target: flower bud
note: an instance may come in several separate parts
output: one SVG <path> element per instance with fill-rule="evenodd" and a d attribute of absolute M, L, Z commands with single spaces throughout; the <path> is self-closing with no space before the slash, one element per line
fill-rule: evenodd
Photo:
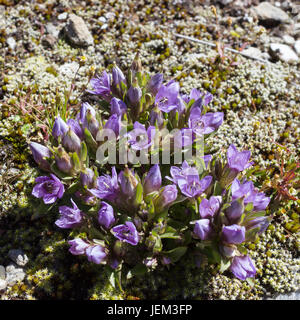
<path fill-rule="evenodd" d="M 73 167 L 72 163 L 71 158 L 67 152 L 61 147 L 59 147 L 55 156 L 55 163 L 59 170 L 65 173 L 70 173 Z"/>
<path fill-rule="evenodd" d="M 194 235 L 202 240 L 207 240 L 211 234 L 212 233 L 212 229 L 210 225 L 210 220 L 208 219 L 201 219 L 197 221 L 194 228 Z"/>
<path fill-rule="evenodd" d="M 131 171 L 127 168 L 125 168 L 125 170 L 120 172 L 118 179 L 120 184 L 121 190 L 121 191 L 125 197 L 132 198 L 135 194 L 135 190 L 137 186 L 138 182 L 138 181 Z"/>
<path fill-rule="evenodd" d="M 99 245 L 95 245 L 93 246 L 89 246 L 86 250 L 86 255 L 88 259 L 88 261 L 93 262 L 96 264 L 99 264 L 104 262 L 106 258 L 107 255 L 103 246 Z"/>
<path fill-rule="evenodd" d="M 93 115 L 90 110 L 87 110 L 86 116 L 87 122 L 87 128 L 90 132 L 95 139 L 99 130 L 99 124 L 95 117 Z"/>
<path fill-rule="evenodd" d="M 158 107 L 156 106 L 151 110 L 149 118 L 150 125 L 155 126 L 157 125 L 158 129 L 162 129 L 164 125 L 164 118 L 162 113 Z"/>
<path fill-rule="evenodd" d="M 154 200 L 155 209 L 156 213 L 159 213 L 166 209 L 177 199 L 177 195 L 178 193 L 176 185 L 168 185 L 160 189 L 159 193 L 155 199 Z"/>
<path fill-rule="evenodd" d="M 122 71 L 116 66 L 114 66 L 112 70 L 112 72 L 113 86 L 117 87 L 116 86 L 121 84 L 122 81 L 125 85 L 126 84 L 126 80 L 124 75 Z"/>
<path fill-rule="evenodd" d="M 139 106 L 140 100 L 142 96 L 142 92 L 140 88 L 138 87 L 130 86 L 129 91 L 128 89 L 127 95 L 129 102 L 131 106 L 135 107 Z"/>
<path fill-rule="evenodd" d="M 142 71 L 142 64 L 139 56 L 139 52 L 137 52 L 130 68 L 131 72 L 132 70 L 133 76 L 137 73 Z"/>
<path fill-rule="evenodd" d="M 58 139 L 58 137 L 63 137 L 66 133 L 67 132 L 69 127 L 68 126 L 65 122 L 66 121 L 62 120 L 60 116 L 59 116 L 55 119 L 52 131 L 52 134 L 55 139 Z"/>
<path fill-rule="evenodd" d="M 235 225 L 228 226 L 224 226 L 222 230 L 222 238 L 226 243 L 233 244 L 239 244 L 245 241 L 245 227 L 234 224 Z"/>
<path fill-rule="evenodd" d="M 33 142 L 30 143 L 30 148 L 34 159 L 41 169 L 48 171 L 50 171 L 50 165 L 46 159 L 44 158 L 48 158 L 52 155 L 50 150 L 46 147 L 40 144 Z"/>
<path fill-rule="evenodd" d="M 118 116 L 122 116 L 125 112 L 126 114 L 127 107 L 125 103 L 121 100 L 115 97 L 111 99 L 111 114 L 116 114 Z"/>
<path fill-rule="evenodd" d="M 62 142 L 63 146 L 70 152 L 75 152 L 79 153 L 79 152 L 81 148 L 81 142 L 79 138 L 70 127 L 69 129 L 65 135 L 64 136 Z"/>
<path fill-rule="evenodd" d="M 159 164 L 154 164 L 156 165 L 152 166 L 147 175 L 144 182 L 144 190 L 145 194 L 152 193 L 150 192 L 158 191 L 161 186 L 162 180 Z"/>
<path fill-rule="evenodd" d="M 243 201 L 244 200 L 240 199 L 232 202 L 229 208 L 227 208 L 225 212 L 226 214 L 226 216 L 230 223 L 238 223 L 244 211 L 244 206 Z"/>
<path fill-rule="evenodd" d="M 148 84 L 148 91 L 154 95 L 155 96 L 158 92 L 163 82 L 163 75 L 159 73 L 157 74 L 155 74 L 150 80 Z"/>
<path fill-rule="evenodd" d="M 261 216 L 263 217 L 257 217 L 252 220 L 248 222 L 247 223 L 245 226 L 247 230 L 251 229 L 258 228 L 257 234 L 259 235 L 260 234 L 264 232 L 268 227 L 270 223 L 270 218 L 265 216 Z"/>
<path fill-rule="evenodd" d="M 73 119 L 69 119 L 67 122 L 67 124 L 75 133 L 82 141 L 84 137 L 84 135 L 83 131 L 80 125 L 77 121 Z"/>
<path fill-rule="evenodd" d="M 98 212 L 98 220 L 99 224 L 103 226 L 107 229 L 109 229 L 115 222 L 114 212 L 112 206 L 107 203 L 103 201 L 102 200 L 100 209 Z"/>
<path fill-rule="evenodd" d="M 80 173 L 80 181 L 83 187 L 92 188 L 94 185 L 94 171 L 92 169 L 88 168 L 85 169 L 85 170 Z"/>
<path fill-rule="evenodd" d="M 238 256 L 234 257 L 231 264 L 230 269 L 235 276 L 236 277 L 241 280 L 245 280 L 249 277 L 254 277 L 256 273 L 256 270 L 251 258 L 247 255 L 243 256 Z"/>

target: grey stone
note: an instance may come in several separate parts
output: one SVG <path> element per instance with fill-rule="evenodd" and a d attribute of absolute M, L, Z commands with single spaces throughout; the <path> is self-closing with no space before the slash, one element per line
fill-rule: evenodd
<path fill-rule="evenodd" d="M 258 19 L 264 24 L 271 27 L 276 25 L 280 23 L 286 23 L 290 21 L 290 19 L 287 13 L 286 13 L 282 10 L 272 5 L 268 2 L 262 2 L 257 6 L 253 8 L 253 12 L 257 15 Z"/>
<path fill-rule="evenodd" d="M 0 266 L 0 280 L 5 280 L 6 276 L 5 267 L 1 265 Z"/>
<path fill-rule="evenodd" d="M 233 0 L 218 0 L 218 2 L 222 4 L 224 6 L 225 6 L 231 3 Z"/>
<path fill-rule="evenodd" d="M 271 299 L 267 299 L 270 300 L 300 300 L 300 290 L 298 290 L 296 291 L 291 293 L 285 294 L 280 294 L 276 296 Z"/>
<path fill-rule="evenodd" d="M 8 45 L 11 50 L 15 50 L 16 46 L 17 46 L 17 44 L 14 38 L 12 37 L 8 37 L 6 41 Z"/>
<path fill-rule="evenodd" d="M 59 20 L 66 20 L 68 16 L 68 13 L 66 12 L 64 12 L 60 14 L 57 16 L 58 21 Z"/>
<path fill-rule="evenodd" d="M 288 35 L 284 35 L 282 38 L 285 43 L 285 44 L 290 45 L 294 45 L 295 41 L 295 40 L 292 36 Z"/>
<path fill-rule="evenodd" d="M 8 254 L 9 258 L 19 266 L 25 266 L 28 262 L 28 258 L 26 254 L 20 249 L 11 249 Z"/>
<path fill-rule="evenodd" d="M 250 57 L 257 58 L 262 58 L 262 54 L 261 50 L 255 47 L 250 47 L 242 51 L 245 54 L 249 55 Z"/>
<path fill-rule="evenodd" d="M 270 46 L 270 54 L 274 57 L 279 59 L 284 62 L 292 63 L 293 62 L 297 62 L 299 59 L 296 53 L 292 49 L 292 48 L 286 45 L 277 43 L 271 43 Z"/>
<path fill-rule="evenodd" d="M 297 54 L 300 56 L 300 40 L 297 40 L 294 45 L 294 48 Z"/>
<path fill-rule="evenodd" d="M 7 286 L 7 284 L 6 280 L 4 280 L 0 279 L 0 291 L 3 290 L 5 290 Z"/>
<path fill-rule="evenodd" d="M 50 34 L 47 35 L 42 38 L 42 43 L 44 47 L 49 48 L 53 48 L 55 45 L 57 39 L 53 36 Z"/>
<path fill-rule="evenodd" d="M 64 29 L 67 38 L 70 42 L 72 44 L 76 46 L 82 47 L 86 47 L 94 44 L 94 40 L 92 35 L 88 29 L 83 19 L 74 14 L 70 14 L 69 19 Z"/>
<path fill-rule="evenodd" d="M 6 267 L 6 279 L 7 285 L 11 286 L 15 284 L 19 281 L 23 281 L 25 277 L 25 273 L 23 269 L 24 268 L 18 268 L 18 266 L 14 264 L 11 264 Z"/>
<path fill-rule="evenodd" d="M 45 26 L 47 33 L 53 36 L 54 38 L 58 38 L 60 31 L 60 29 L 51 23 L 47 23 Z"/>

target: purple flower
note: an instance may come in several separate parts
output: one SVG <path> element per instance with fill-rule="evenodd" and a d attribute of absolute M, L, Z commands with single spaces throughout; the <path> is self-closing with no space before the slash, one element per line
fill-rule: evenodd
<path fill-rule="evenodd" d="M 157 126 L 161 130 L 164 125 L 164 118 L 162 113 L 158 107 L 154 107 L 151 111 L 149 117 L 149 122 L 151 126 Z"/>
<path fill-rule="evenodd" d="M 231 186 L 232 196 L 232 200 L 235 200 L 243 197 L 247 198 L 252 192 L 254 190 L 254 186 L 252 181 L 244 181 L 242 184 L 238 179 L 234 179 L 234 180 Z"/>
<path fill-rule="evenodd" d="M 212 233 L 212 229 L 210 225 L 210 220 L 208 219 L 199 219 L 201 220 L 197 220 L 195 224 L 194 230 L 193 232 L 196 237 L 201 239 L 202 240 L 207 240 L 211 234 Z"/>
<path fill-rule="evenodd" d="M 58 137 L 63 137 L 65 135 L 69 128 L 67 124 L 66 124 L 64 120 L 63 121 L 59 115 L 55 120 L 54 123 L 52 130 L 52 134 L 55 139 L 58 139 Z"/>
<path fill-rule="evenodd" d="M 61 215 L 60 217 L 55 223 L 58 227 L 63 228 L 72 228 L 77 226 L 81 223 L 82 219 L 82 213 L 73 200 L 71 198 L 71 202 L 73 206 L 73 208 L 71 208 L 67 206 L 60 206 L 59 208 L 59 212 Z"/>
<path fill-rule="evenodd" d="M 101 76 L 102 77 L 96 76 L 96 77 L 91 79 L 90 83 L 92 86 L 94 90 L 87 90 L 87 92 L 94 94 L 99 95 L 107 101 L 109 101 L 111 96 L 110 79 L 110 75 L 105 72 L 107 71 L 104 71 Z"/>
<path fill-rule="evenodd" d="M 192 198 L 197 196 L 203 193 L 210 185 L 212 181 L 212 176 L 207 176 L 200 180 L 198 175 L 188 175 L 185 177 L 179 177 L 178 180 L 178 186 L 180 189 L 182 194 L 183 194 L 188 197 Z"/>
<path fill-rule="evenodd" d="M 136 229 L 135 225 L 131 222 L 127 221 L 126 223 L 122 225 L 118 225 L 111 229 L 115 237 L 120 240 L 123 241 L 124 241 L 132 245 L 137 245 L 140 239 L 140 238 Z"/>
<path fill-rule="evenodd" d="M 240 172 L 250 167 L 253 164 L 249 161 L 251 154 L 251 152 L 247 150 L 239 152 L 233 144 L 231 144 L 228 149 L 227 152 L 227 156 L 228 164 L 229 168 L 234 170 L 238 172 Z"/>
<path fill-rule="evenodd" d="M 84 187 L 91 188 L 94 184 L 94 171 L 92 169 L 88 168 L 85 169 L 85 170 L 80 173 L 80 181 L 82 186 Z"/>
<path fill-rule="evenodd" d="M 121 100 L 117 98 L 113 97 L 111 100 L 111 114 L 116 114 L 118 116 L 122 116 L 127 111 L 127 107 L 125 103 Z"/>
<path fill-rule="evenodd" d="M 71 159 L 71 158 L 67 152 L 60 146 L 59 145 L 57 152 L 57 154 L 55 154 L 55 161 L 57 168 L 61 171 L 65 173 L 69 173 L 72 171 L 73 165 Z"/>
<path fill-rule="evenodd" d="M 111 115 L 105 124 L 104 128 L 112 130 L 116 136 L 120 136 L 119 135 L 121 128 L 121 117 L 116 114 L 112 114 L 114 115 Z"/>
<path fill-rule="evenodd" d="M 77 121 L 73 119 L 69 119 L 67 122 L 67 124 L 75 133 L 82 141 L 84 137 L 84 135 L 83 131 L 80 125 Z"/>
<path fill-rule="evenodd" d="M 123 73 L 119 68 L 120 67 L 115 66 L 114 68 L 113 66 L 112 73 L 113 85 L 116 86 L 120 84 L 122 81 L 125 85 L 126 83 L 126 79 Z"/>
<path fill-rule="evenodd" d="M 222 124 L 224 116 L 223 112 L 219 112 L 213 113 L 209 112 L 203 115 L 201 115 L 202 111 L 201 108 L 197 107 L 193 107 L 191 111 L 188 123 L 189 124 L 189 128 L 191 128 L 196 135 L 210 134 L 214 131 Z"/>
<path fill-rule="evenodd" d="M 57 199 L 58 198 L 62 198 L 62 197 L 64 193 L 64 187 L 60 180 L 54 175 L 50 173 L 50 177 L 46 176 L 41 176 L 36 178 L 36 183 L 37 183 L 33 189 L 32 194 L 34 196 L 38 198 L 43 198 L 43 200 L 45 204 L 49 204 L 54 203 Z"/>
<path fill-rule="evenodd" d="M 112 170 L 112 176 L 106 175 L 106 174 L 101 176 L 97 178 L 96 184 L 96 188 L 90 189 L 89 190 L 93 195 L 101 199 L 112 200 L 114 200 L 117 196 L 119 191 L 118 180 L 118 179 L 115 167 L 113 167 Z"/>
<path fill-rule="evenodd" d="M 163 80 L 163 75 L 159 73 L 157 74 L 156 74 L 152 77 L 151 78 L 148 84 L 148 90 L 155 96 L 158 92 L 161 86 L 162 86 Z"/>
<path fill-rule="evenodd" d="M 69 252 L 74 255 L 80 255 L 85 254 L 86 249 L 90 246 L 89 244 L 80 238 L 76 238 L 76 239 L 68 241 L 68 243 L 72 246 L 69 248 Z"/>
<path fill-rule="evenodd" d="M 241 280 L 245 280 L 250 277 L 254 277 L 256 273 L 256 270 L 253 263 L 251 259 L 248 255 L 243 255 L 245 256 L 235 256 L 232 261 L 230 268 L 230 269 L 234 275 L 236 277 Z"/>
<path fill-rule="evenodd" d="M 98 220 L 99 224 L 103 226 L 108 229 L 114 224 L 116 220 L 115 220 L 113 207 L 107 203 L 103 201 L 102 200 L 100 209 L 98 212 Z"/>
<path fill-rule="evenodd" d="M 153 143 L 155 134 L 155 127 L 151 126 L 150 125 L 146 131 L 145 126 L 136 121 L 134 124 L 134 129 L 125 135 L 128 137 L 128 142 L 133 150 L 141 150 L 149 148 Z"/>
<path fill-rule="evenodd" d="M 130 87 L 127 93 L 128 100 L 131 106 L 136 107 L 139 105 L 142 96 L 142 92 L 140 88 L 138 87 L 130 86 Z"/>
<path fill-rule="evenodd" d="M 270 219 L 268 217 L 264 216 L 260 217 L 257 217 L 247 223 L 245 227 L 249 230 L 251 229 L 258 228 L 258 229 L 257 233 L 260 234 L 264 232 L 268 227 L 270 223 Z"/>
<path fill-rule="evenodd" d="M 158 191 L 161 186 L 162 180 L 159 164 L 156 164 L 152 166 L 147 175 L 144 182 L 144 190 L 145 194 L 152 193 L 150 192 Z"/>
<path fill-rule="evenodd" d="M 62 144 L 67 151 L 71 152 L 75 152 L 79 153 L 79 152 L 81 148 L 81 141 L 80 139 L 70 127 L 69 128 L 69 129 L 62 139 Z"/>
<path fill-rule="evenodd" d="M 234 244 L 239 244 L 245 241 L 245 227 L 234 224 L 230 226 L 224 226 L 222 230 L 222 236 L 223 240 L 227 243 Z"/>
<path fill-rule="evenodd" d="M 46 170 L 46 171 L 50 171 L 50 165 L 46 159 L 46 158 L 50 158 L 52 154 L 50 150 L 46 147 L 40 144 L 33 142 L 30 143 L 30 148 L 34 159 L 37 164 L 38 164 L 40 168 Z"/>
<path fill-rule="evenodd" d="M 155 104 L 157 104 L 160 110 L 164 112 L 169 112 L 177 107 L 176 103 L 177 101 L 177 97 L 179 93 L 179 85 L 177 82 L 173 82 L 166 85 L 162 85 L 159 90 L 155 98 Z"/>
<path fill-rule="evenodd" d="M 222 201 L 222 197 L 220 196 L 211 196 L 209 200 L 204 198 L 201 202 L 199 206 L 199 210 L 201 218 L 211 218 L 216 214 L 220 207 Z"/>
<path fill-rule="evenodd" d="M 212 155 L 204 155 L 203 158 L 205 165 L 206 169 L 208 167 L 208 163 L 212 160 Z"/>
<path fill-rule="evenodd" d="M 240 201 L 236 200 L 232 202 L 231 203 L 230 207 L 227 208 L 225 212 L 226 214 L 226 216 L 230 223 L 238 223 L 244 211 L 244 206 L 243 201 Z"/>
<path fill-rule="evenodd" d="M 178 179 L 181 178 L 186 178 L 186 176 L 190 175 L 195 176 L 199 176 L 198 171 L 195 167 L 192 167 L 188 165 L 187 161 L 184 161 L 182 164 L 181 168 L 180 168 L 176 166 L 172 166 L 170 170 L 171 178 L 167 176 L 166 178 L 176 184 L 178 183 Z"/>
<path fill-rule="evenodd" d="M 159 194 L 158 195 L 155 199 L 154 201 L 155 207 L 157 213 L 161 212 L 169 206 L 177 199 L 177 195 L 178 193 L 176 185 L 167 185 L 159 190 Z"/>
<path fill-rule="evenodd" d="M 96 264 L 99 264 L 105 261 L 106 255 L 105 249 L 103 246 L 99 245 L 95 245 L 93 246 L 89 246 L 86 250 L 86 252 L 85 252 L 88 259 L 88 261 L 93 262 Z"/>
<path fill-rule="evenodd" d="M 123 195 L 128 199 L 132 198 L 135 194 L 135 191 L 138 184 L 138 181 L 132 171 L 127 168 L 124 169 L 126 170 L 121 171 L 118 176 L 118 181 L 120 185 L 120 189 L 121 189 Z"/>
<path fill-rule="evenodd" d="M 268 205 L 270 201 L 270 197 L 268 197 L 263 193 L 264 192 L 260 193 L 254 189 L 250 194 L 245 200 L 244 202 L 247 204 L 248 203 L 253 203 L 253 211 L 261 211 L 265 210 Z"/>
<path fill-rule="evenodd" d="M 87 113 L 89 111 L 91 115 L 91 116 L 95 117 L 96 116 L 96 112 L 95 110 L 89 103 L 85 102 L 81 105 L 80 112 L 77 114 L 76 119 L 79 123 L 81 123 L 83 128 L 85 128 L 88 126 Z"/>

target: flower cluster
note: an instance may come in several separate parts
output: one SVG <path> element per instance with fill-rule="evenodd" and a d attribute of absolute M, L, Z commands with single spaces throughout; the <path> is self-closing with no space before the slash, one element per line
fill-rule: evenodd
<path fill-rule="evenodd" d="M 204 141 L 205 151 L 209 150 L 205 140 L 216 131 L 223 122 L 223 112 L 208 112 L 208 105 L 213 97 L 194 88 L 189 95 L 181 94 L 179 84 L 173 80 L 165 83 L 161 73 L 151 77 L 142 70 L 138 54 L 126 75 L 115 65 L 109 73 L 105 71 L 91 80 L 92 89 L 88 93 L 99 97 L 99 105 L 93 106 L 84 101 L 79 112 L 74 118 L 65 119 L 65 114 L 54 118 L 50 141 L 47 147 L 34 142 L 30 144 L 34 159 L 42 170 L 47 171 L 50 175 L 38 177 L 32 193 L 35 197 L 42 198 L 45 204 L 52 204 L 64 197 L 72 206 L 59 206 L 59 216 L 55 223 L 57 227 L 71 230 L 77 237 L 69 239 L 70 251 L 73 255 L 86 255 L 88 260 L 115 270 L 125 265 L 132 271 L 152 269 L 158 265 L 164 266 L 174 264 L 186 254 L 194 255 L 196 266 L 200 257 L 207 257 L 201 260 L 219 265 L 221 273 L 229 268 L 236 277 L 242 280 L 256 275 L 255 267 L 247 253 L 245 243 L 253 240 L 268 227 L 270 219 L 264 212 L 270 200 L 265 194 L 258 191 L 252 182 L 244 180 L 241 173 L 250 166 L 250 151 L 238 151 L 234 144 L 228 148 L 226 160 L 221 155 L 199 154 L 183 161 L 180 165 L 171 164 L 174 154 L 174 147 L 180 144 L 182 156 L 186 153 L 187 146 L 194 150 L 199 148 L 198 140 Z M 103 132 L 111 132 L 117 142 L 116 149 L 121 153 L 121 143 L 126 140 L 125 146 L 136 152 L 147 150 L 152 155 L 156 130 L 169 130 L 178 129 L 171 143 L 169 164 L 152 163 L 145 165 L 141 163 L 117 163 L 110 166 L 97 158 L 98 150 L 110 141 L 103 139 Z M 165 148 L 164 142 L 159 142 L 157 152 L 158 160 Z"/>

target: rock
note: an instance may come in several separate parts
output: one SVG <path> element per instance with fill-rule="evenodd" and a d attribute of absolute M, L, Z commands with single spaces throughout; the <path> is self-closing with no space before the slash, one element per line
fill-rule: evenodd
<path fill-rule="evenodd" d="M 5 280 L 0 279 L 0 291 L 3 290 L 5 290 L 7 286 L 7 281 Z"/>
<path fill-rule="evenodd" d="M 11 264 L 6 267 L 6 281 L 9 286 L 13 286 L 15 284 L 19 281 L 23 281 L 25 277 L 25 273 L 23 269 L 22 268 L 18 268 L 18 266 L 14 264 Z"/>
<path fill-rule="evenodd" d="M 66 12 L 64 12 L 60 14 L 57 16 L 57 19 L 61 21 L 62 20 L 66 20 L 68 16 L 68 13 Z"/>
<path fill-rule="evenodd" d="M 8 37 L 6 41 L 8 45 L 11 50 L 15 50 L 17 44 L 14 38 L 12 37 Z"/>
<path fill-rule="evenodd" d="M 288 35 L 284 35 L 282 38 L 285 43 L 285 44 L 293 46 L 291 45 L 294 45 L 295 41 L 295 40 L 292 36 Z"/>
<path fill-rule="evenodd" d="M 286 23 L 290 21 L 289 15 L 279 8 L 275 7 L 268 2 L 262 2 L 257 6 L 253 8 L 253 11 L 257 16 L 261 23 L 267 27 L 272 27 L 277 25 L 281 23 Z"/>
<path fill-rule="evenodd" d="M 250 57 L 257 58 L 262 58 L 262 54 L 261 50 L 255 47 L 250 47 L 248 48 L 243 50 L 242 53 L 245 54 L 249 55 Z"/>
<path fill-rule="evenodd" d="M 271 299 L 267 299 L 270 300 L 300 300 L 300 290 L 298 290 L 296 291 L 291 293 L 285 294 L 280 294 Z"/>
<path fill-rule="evenodd" d="M 5 267 L 1 265 L 0 266 L 0 280 L 5 280 L 6 276 Z"/>
<path fill-rule="evenodd" d="M 19 281 L 23 281 L 25 277 L 25 273 L 22 268 L 18 268 L 18 266 L 14 264 L 13 264 L 6 266 L 6 279 L 7 285 L 11 286 L 15 284 Z"/>
<path fill-rule="evenodd" d="M 64 29 L 65 31 L 66 36 L 70 43 L 76 46 L 82 47 L 86 47 L 92 45 L 93 45 L 94 41 L 93 37 L 87 27 L 83 19 L 74 14 L 70 14 L 69 19 Z"/>
<path fill-rule="evenodd" d="M 8 254 L 9 258 L 19 266 L 25 266 L 28 262 L 29 259 L 28 258 L 26 254 L 20 249 L 11 249 Z"/>
<path fill-rule="evenodd" d="M 45 46 L 43 47 L 49 48 L 53 48 L 55 45 L 57 39 L 53 36 L 50 34 L 47 35 L 42 38 L 42 44 Z"/>
<path fill-rule="evenodd" d="M 300 40 L 297 40 L 294 45 L 294 48 L 297 54 L 300 56 Z"/>
<path fill-rule="evenodd" d="M 292 49 L 292 48 L 286 45 L 277 43 L 271 43 L 270 46 L 270 54 L 275 58 L 277 58 L 283 61 L 284 62 L 292 63 L 293 62 L 297 62 L 299 59 L 297 55 Z"/>
<path fill-rule="evenodd" d="M 225 6 L 231 3 L 233 0 L 218 0 L 218 2 L 224 6 Z"/>
<path fill-rule="evenodd" d="M 53 36 L 54 38 L 58 38 L 60 31 L 60 29 L 51 23 L 47 23 L 45 26 L 47 33 Z"/>

